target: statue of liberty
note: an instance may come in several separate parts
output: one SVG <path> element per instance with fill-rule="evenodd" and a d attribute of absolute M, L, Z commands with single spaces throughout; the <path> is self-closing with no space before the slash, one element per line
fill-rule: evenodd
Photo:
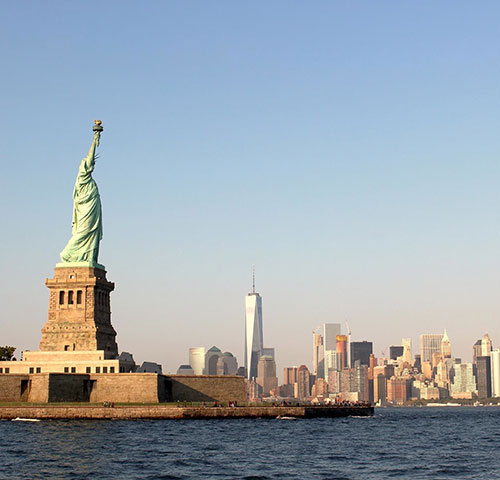
<path fill-rule="evenodd" d="M 74 203 L 73 207 L 72 236 L 60 255 L 62 262 L 56 266 L 69 266 L 68 264 L 81 264 L 101 268 L 105 268 L 98 264 L 99 243 L 102 238 L 102 213 L 100 197 L 97 185 L 92 176 L 96 158 L 96 149 L 100 141 L 100 135 L 103 130 L 100 120 L 96 120 L 93 128 L 94 137 L 87 156 L 81 162 L 75 184 L 73 194 Z"/>

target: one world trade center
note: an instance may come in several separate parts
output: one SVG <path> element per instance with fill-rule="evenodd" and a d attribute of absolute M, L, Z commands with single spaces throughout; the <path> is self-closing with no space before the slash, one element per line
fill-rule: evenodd
<path fill-rule="evenodd" d="M 253 271 L 253 285 L 252 292 L 247 295 L 245 299 L 246 314 L 245 319 L 245 366 L 247 378 L 252 379 L 257 377 L 257 368 L 259 359 L 263 353 L 263 336 L 262 313 L 262 297 L 255 290 L 255 274 Z"/>

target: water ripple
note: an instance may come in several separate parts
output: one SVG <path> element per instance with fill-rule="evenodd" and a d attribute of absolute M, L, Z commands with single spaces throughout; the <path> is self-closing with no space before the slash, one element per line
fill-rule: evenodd
<path fill-rule="evenodd" d="M 180 480 L 195 478 L 264 480 L 285 479 L 353 480 L 361 478 L 372 479 L 498 479 L 500 458 L 497 454 L 500 443 L 500 408 L 436 408 L 432 409 L 379 409 L 373 418 L 313 419 L 292 422 L 260 419 L 179 421 L 148 420 L 126 421 L 43 421 L 38 423 L 0 422 L 0 479 L 95 479 Z"/>

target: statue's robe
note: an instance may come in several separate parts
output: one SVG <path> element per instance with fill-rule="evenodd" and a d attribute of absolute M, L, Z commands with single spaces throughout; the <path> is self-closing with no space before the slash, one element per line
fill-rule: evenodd
<path fill-rule="evenodd" d="M 97 185 L 91 175 L 94 169 L 95 161 L 94 154 L 89 152 L 88 156 L 82 160 L 75 184 L 73 195 L 74 200 L 72 236 L 63 250 L 60 255 L 63 262 L 92 262 L 97 263 L 99 248 L 99 243 L 102 238 L 102 213 L 100 197 Z"/>

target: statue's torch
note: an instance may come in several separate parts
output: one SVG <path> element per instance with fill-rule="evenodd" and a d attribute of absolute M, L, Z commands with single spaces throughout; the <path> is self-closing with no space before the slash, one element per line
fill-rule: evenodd
<path fill-rule="evenodd" d="M 93 126 L 93 130 L 95 133 L 96 134 L 97 146 L 99 146 L 100 140 L 100 135 L 103 130 L 102 123 L 102 121 L 100 120 L 96 120 L 94 121 L 95 125 Z"/>

